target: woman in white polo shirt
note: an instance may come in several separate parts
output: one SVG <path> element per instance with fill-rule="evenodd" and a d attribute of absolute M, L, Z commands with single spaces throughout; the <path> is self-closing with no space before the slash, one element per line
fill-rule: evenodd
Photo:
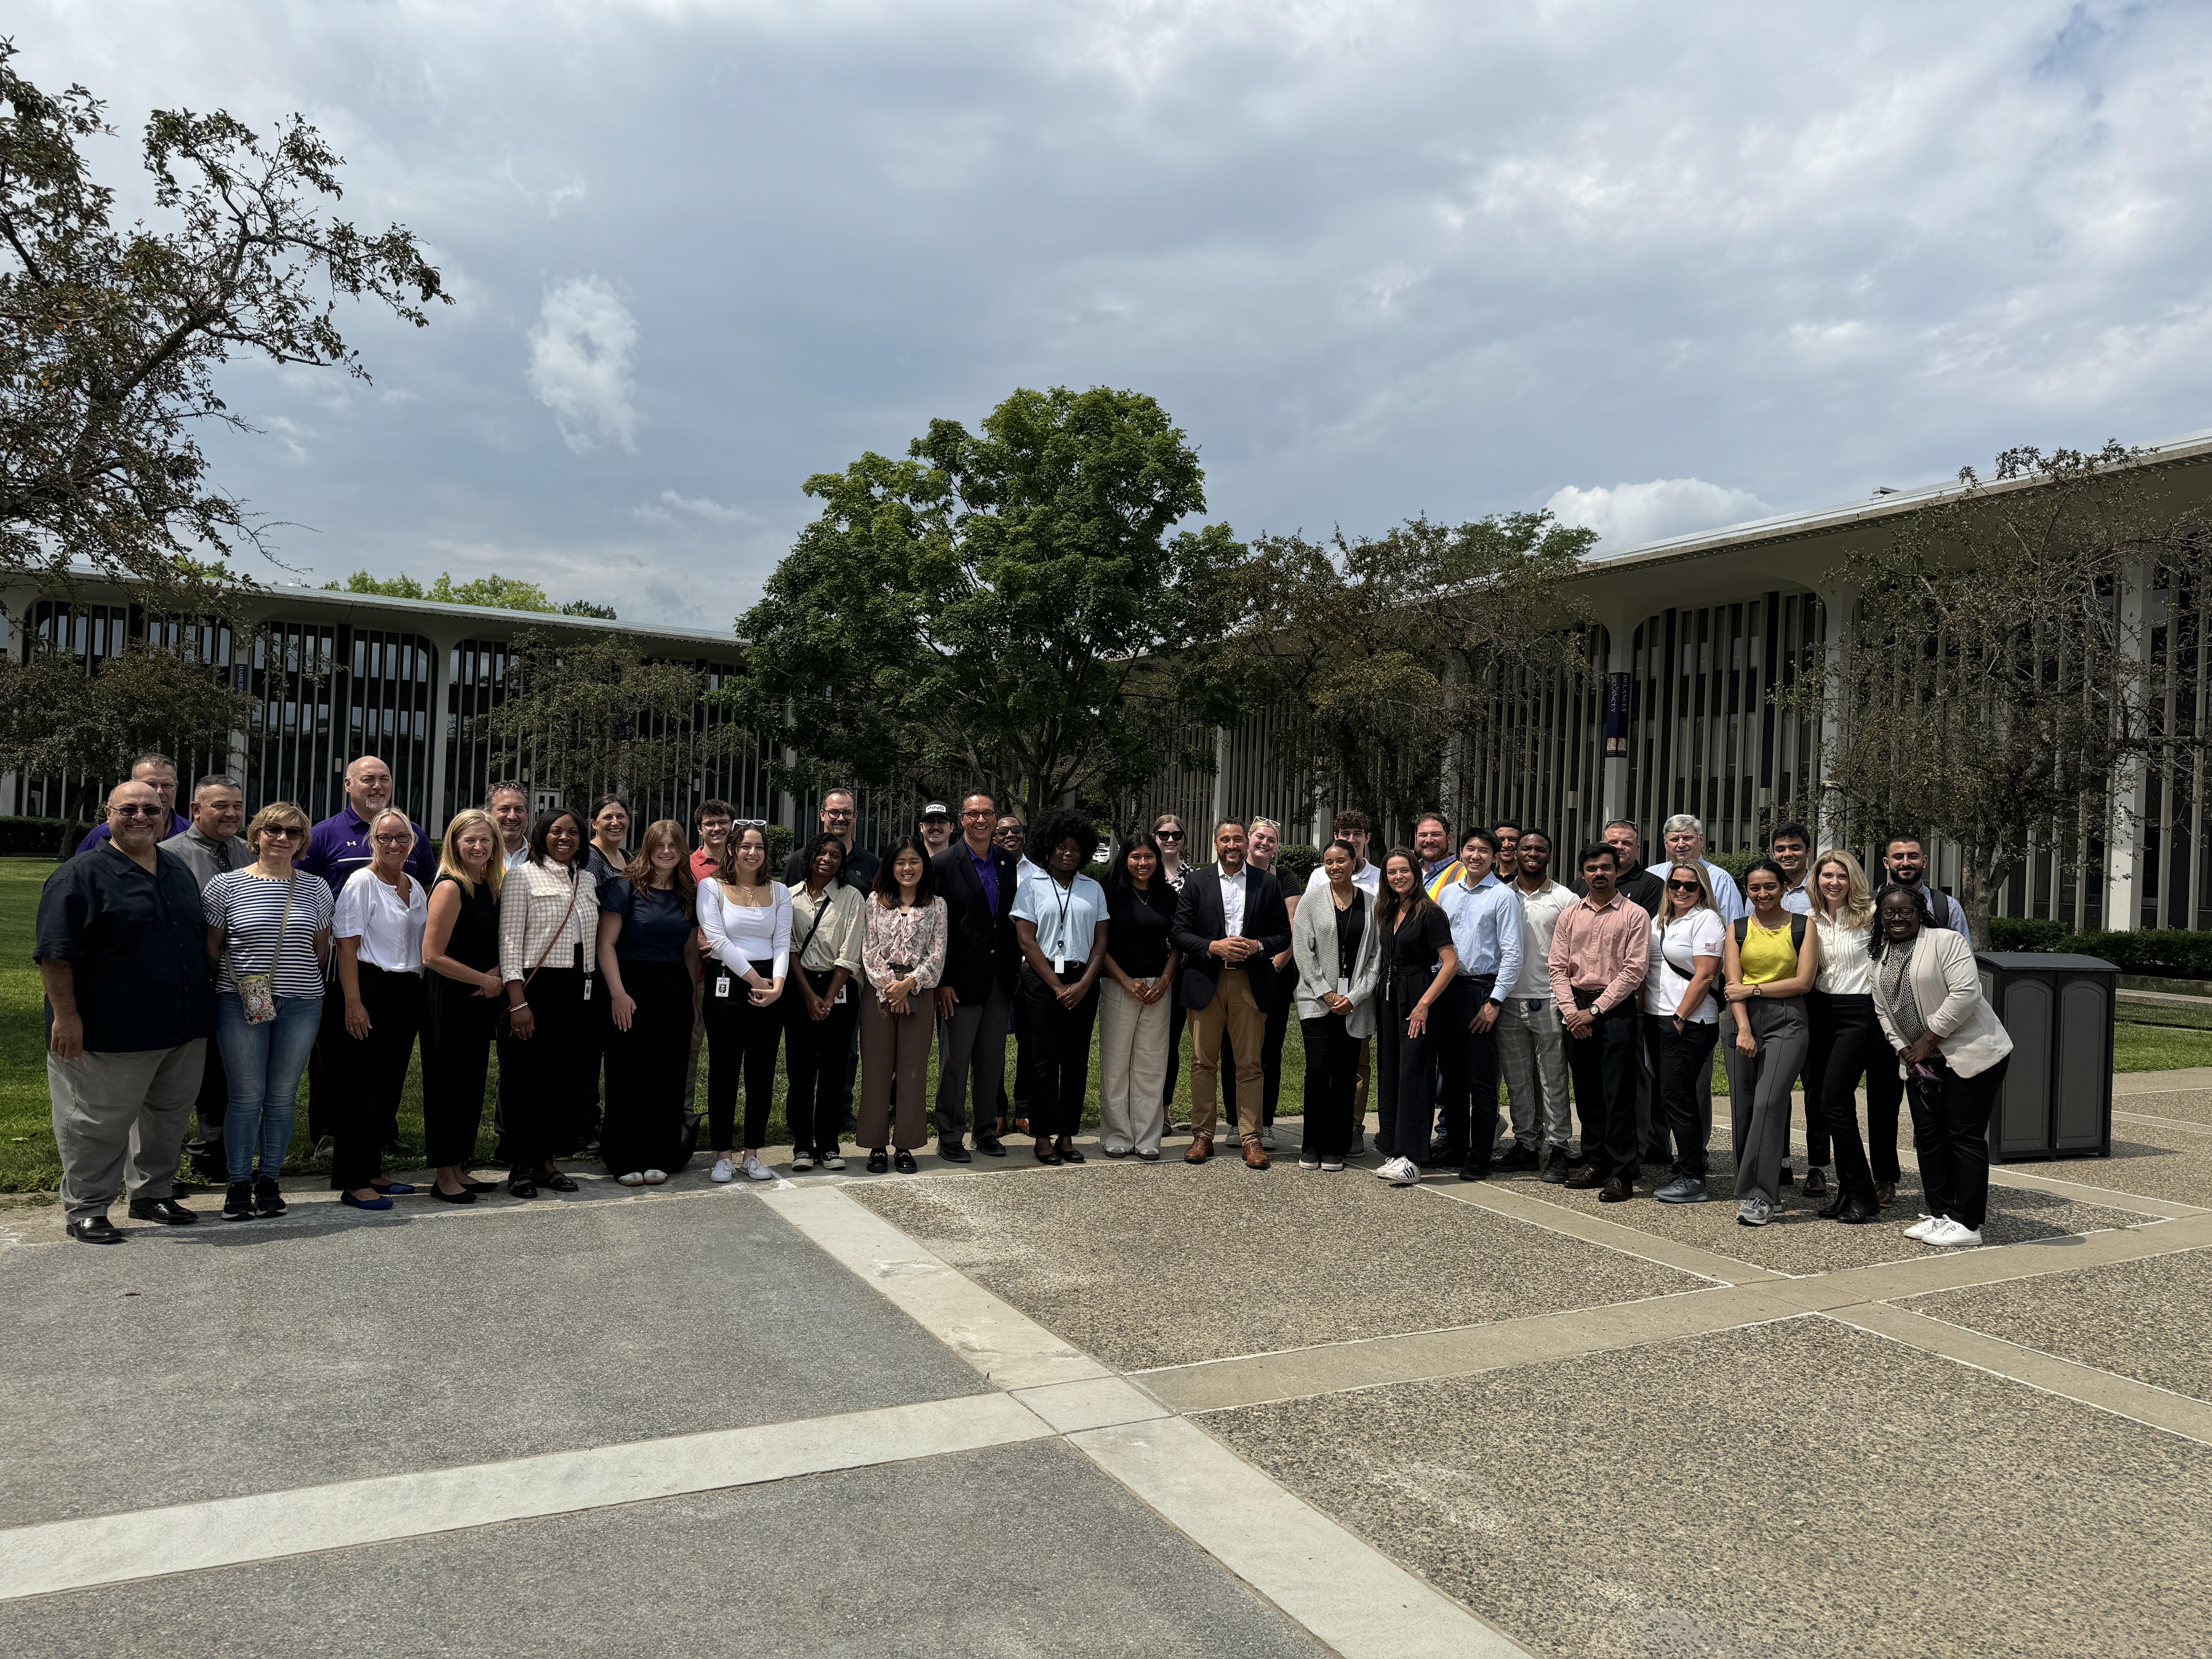
<path fill-rule="evenodd" d="M 1099 840 L 1096 828 L 1085 815 L 1064 807 L 1045 814 L 1032 842 L 1044 872 L 1023 883 L 1011 910 L 1023 961 L 1018 989 L 1027 1006 L 1032 1043 L 1030 1122 L 1037 1162 L 1048 1164 L 1085 1162 L 1072 1139 L 1080 1123 L 1088 1089 L 1090 1050 L 1108 933 L 1106 895 L 1098 883 L 1081 872 Z"/>
<path fill-rule="evenodd" d="M 1708 1078 L 1719 1028 L 1720 1005 L 1712 990 L 1723 968 L 1725 927 L 1703 865 L 1685 861 L 1673 866 L 1665 879 L 1665 907 L 1652 924 L 1650 968 L 1644 994 L 1644 1016 L 1659 1053 L 1657 1092 L 1674 1151 L 1672 1177 L 1652 1194 L 1661 1203 L 1709 1202 L 1705 1181 L 1710 1121 Z"/>
<path fill-rule="evenodd" d="M 374 814 L 368 826 L 373 860 L 349 877 L 337 896 L 333 931 L 337 945 L 338 981 L 344 998 L 343 1032 L 330 1073 L 338 1082 L 331 1181 L 343 1204 L 358 1208 L 389 1210 L 394 1195 L 412 1194 L 412 1185 L 382 1180 L 381 1149 L 397 1137 L 397 1110 L 421 1024 L 422 1008 L 422 939 L 428 912 L 427 894 L 404 869 L 416 842 L 407 815 L 391 808 Z"/>

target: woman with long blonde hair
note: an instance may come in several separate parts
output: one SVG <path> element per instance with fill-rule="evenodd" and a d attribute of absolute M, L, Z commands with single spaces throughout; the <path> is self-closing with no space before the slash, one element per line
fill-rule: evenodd
<path fill-rule="evenodd" d="M 1875 913 L 1864 872 L 1850 852 L 1832 848 L 1819 854 L 1809 877 L 1813 922 L 1819 937 L 1820 962 L 1815 986 L 1807 998 L 1810 1031 L 1808 1075 L 1820 1079 L 1820 1113 L 1831 1139 L 1837 1170 L 1838 1193 L 1820 1215 L 1849 1224 L 1864 1224 L 1893 1199 L 1899 1171 L 1896 1145 L 1900 1091 L 1874 1006 L 1870 944 Z M 1863 1075 L 1868 1089 L 1872 1164 L 1859 1130 L 1856 1096 Z"/>
<path fill-rule="evenodd" d="M 497 1186 L 474 1175 L 475 1151 L 485 1095 L 490 1050 L 505 991 L 499 970 L 499 895 L 506 872 L 498 824 L 486 811 L 468 808 L 449 819 L 441 844 L 439 871 L 430 891 L 422 947 L 426 981 L 421 1043 L 426 1160 L 433 1168 L 432 1197 L 451 1203 L 468 1203 Z"/>

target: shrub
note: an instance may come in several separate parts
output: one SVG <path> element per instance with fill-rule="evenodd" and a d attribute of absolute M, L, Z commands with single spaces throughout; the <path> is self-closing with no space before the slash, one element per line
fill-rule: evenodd
<path fill-rule="evenodd" d="M 1287 894 L 1294 896 L 1302 892 L 1313 871 L 1319 866 L 1322 849 L 1309 844 L 1285 844 L 1279 847 L 1273 866 Z"/>
<path fill-rule="evenodd" d="M 0 817 L 0 856 L 64 858 L 69 856 L 92 826 L 77 821 L 40 817 Z"/>
<path fill-rule="evenodd" d="M 2049 952 L 2059 951 L 2068 934 L 2063 923 L 2038 919 L 1991 918 L 1990 926 L 1991 949 L 2002 952 Z"/>
<path fill-rule="evenodd" d="M 1750 864 L 1766 854 L 1762 849 L 1746 849 L 1730 852 L 1717 852 L 1709 849 L 1705 856 L 1707 860 L 1726 872 L 1740 889 Z M 1649 862 L 1666 862 L 1667 857 L 1663 846 L 1646 854 Z"/>
<path fill-rule="evenodd" d="M 2123 973 L 2167 978 L 2212 979 L 2212 933 L 2176 929 L 2079 933 L 2066 937 L 2054 948 L 2065 952 L 2100 957 L 2116 964 Z"/>
<path fill-rule="evenodd" d="M 785 825 L 771 823 L 767 825 L 763 832 L 767 850 L 766 867 L 772 872 L 781 872 L 797 843 L 793 830 Z"/>

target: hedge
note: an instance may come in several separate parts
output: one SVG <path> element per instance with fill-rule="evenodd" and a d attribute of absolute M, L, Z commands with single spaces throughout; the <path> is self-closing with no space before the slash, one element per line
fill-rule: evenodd
<path fill-rule="evenodd" d="M 70 855 L 93 825 L 82 820 L 0 816 L 0 856 L 44 857 L 58 860 Z"/>
<path fill-rule="evenodd" d="M 2212 933 L 2179 929 L 2066 933 L 2062 924 L 2042 921 L 1991 919 L 1991 944 L 1996 950 L 2085 955 L 2113 963 L 2123 973 L 2154 977 L 2196 980 L 2212 979 Z"/>
<path fill-rule="evenodd" d="M 1287 891 L 1294 894 L 1301 892 L 1321 860 L 1321 849 L 1310 844 L 1294 843 L 1279 846 L 1272 866 Z"/>

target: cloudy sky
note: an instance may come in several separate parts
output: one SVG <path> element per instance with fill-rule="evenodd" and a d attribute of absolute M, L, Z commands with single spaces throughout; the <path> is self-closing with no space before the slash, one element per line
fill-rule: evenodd
<path fill-rule="evenodd" d="M 350 572 L 523 575 L 640 619 L 725 628 L 810 514 L 801 481 L 872 449 L 896 453 L 937 415 L 973 422 L 1015 386 L 1110 384 L 1153 393 L 1202 451 L 1212 516 L 1250 534 L 1550 506 L 1614 546 L 1943 477 L 2008 445 L 2147 441 L 2212 426 L 2211 6 L 1863 0 L 1824 5 L 1193 0 L 570 0 L 434 4 L 418 0 L 16 0 L 9 23 L 29 78 L 103 94 L 122 133 L 101 166 L 125 174 L 148 108 L 221 106 L 259 125 L 300 109 L 349 157 L 349 211 L 421 233 L 460 295 L 420 335 L 362 313 L 351 329 L 376 384 L 240 367 L 224 389 L 262 435 L 218 446 L 228 484 L 286 529 L 285 556 L 316 580 Z"/>

